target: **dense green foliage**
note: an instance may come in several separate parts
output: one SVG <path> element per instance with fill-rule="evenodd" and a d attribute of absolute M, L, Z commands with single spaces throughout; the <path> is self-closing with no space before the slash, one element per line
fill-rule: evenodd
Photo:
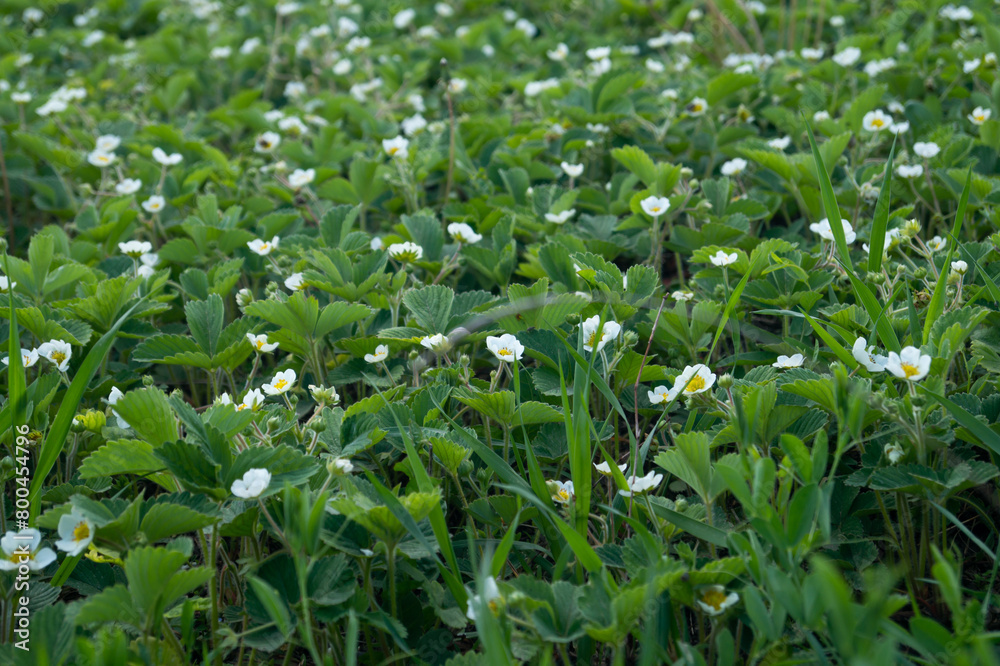
<path fill-rule="evenodd" d="M 0 133 L 4 254 L 0 259 L 0 344 L 4 344 L 0 529 L 0 661 L 5 664 L 454 664 L 997 664 L 998 458 L 1000 454 L 1000 37 L 996 3 L 711 0 L 497 3 L 473 0 L 434 3 L 109 0 L 87 3 L 0 1 Z M 29 608 L 30 639 L 16 632 L 22 597 Z"/>

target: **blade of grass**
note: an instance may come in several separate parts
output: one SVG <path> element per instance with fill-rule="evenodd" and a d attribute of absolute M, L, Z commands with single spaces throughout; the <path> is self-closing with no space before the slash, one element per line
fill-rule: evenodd
<path fill-rule="evenodd" d="M 507 529 L 507 533 L 505 534 L 493 555 L 490 569 L 493 576 L 498 577 L 501 573 L 506 562 L 513 545 L 517 528 L 519 524 L 521 513 L 520 501 L 518 501 L 518 509 L 513 520 Z"/>
<path fill-rule="evenodd" d="M 8 294 L 10 313 L 9 337 L 8 346 L 8 399 L 11 406 L 11 425 L 15 427 L 26 425 L 27 395 L 27 388 L 26 379 L 19 339 L 19 329 L 13 289 L 9 289 Z M 4 254 L 4 258 L 6 275 L 10 276 L 8 255 Z M 16 432 L 13 443 L 16 448 Z M 5 428 L 1 432 L 5 433 L 9 430 Z"/>
<path fill-rule="evenodd" d="M 587 530 L 587 523 L 590 510 L 592 487 L 592 451 L 588 425 L 590 419 L 589 398 L 591 384 L 590 377 L 594 369 L 594 360 L 598 353 L 596 349 L 591 352 L 586 369 L 578 363 L 573 378 L 574 388 L 572 412 L 568 409 L 569 405 L 565 389 L 565 383 L 561 376 L 562 398 L 568 441 L 571 478 L 574 484 L 575 506 L 575 527 L 580 534 L 585 535 Z M 604 314 L 602 313 L 598 328 L 603 338 Z M 583 342 L 581 333 L 579 343 L 581 352 Z"/>
<path fill-rule="evenodd" d="M 977 537 L 952 513 L 935 502 L 931 501 L 929 503 L 933 506 L 953 524 L 960 530 L 988 556 L 995 562 L 997 561 L 997 556 L 988 546 Z"/>
<path fill-rule="evenodd" d="M 52 421 L 49 431 L 40 449 L 36 466 L 29 489 L 30 505 L 29 520 L 34 520 L 39 513 L 42 488 L 48 475 L 66 444 L 69 431 L 74 417 L 86 390 L 114 343 L 119 329 L 145 301 L 140 299 L 125 313 L 116 322 L 94 345 L 83 361 L 66 391 L 56 415 Z"/>
<path fill-rule="evenodd" d="M 949 412 L 963 426 L 970 431 L 979 442 L 993 451 L 996 456 L 1000 456 L 1000 435 L 956 403 L 918 384 L 917 388 L 923 393 L 931 397 Z"/>
<path fill-rule="evenodd" d="M 880 273 L 884 249 L 885 237 L 889 216 L 889 206 L 891 195 L 891 187 L 892 171 L 896 141 L 899 135 L 895 135 L 884 173 L 882 186 L 876 205 L 869 244 L 870 248 L 868 264 L 868 272 Z"/>
<path fill-rule="evenodd" d="M 759 255 L 751 264 L 746 273 L 734 289 L 730 296 L 725 308 L 707 357 L 710 360 L 716 346 L 736 304 L 739 300 L 751 274 L 755 271 L 756 267 L 763 255 Z"/>
<path fill-rule="evenodd" d="M 844 347 L 827 331 L 817 322 L 807 314 L 802 313 L 806 320 L 817 334 L 827 345 L 840 361 L 844 363 L 847 367 L 853 368 L 860 365 L 853 356 L 853 354 Z"/>
<path fill-rule="evenodd" d="M 693 536 L 721 548 L 728 548 L 726 533 L 719 529 L 701 522 L 690 517 L 657 504 L 651 503 L 653 510 L 658 516 L 684 530 Z"/>
<path fill-rule="evenodd" d="M 486 465 L 494 473 L 507 484 L 517 486 L 533 497 L 538 497 L 531 492 L 535 489 L 520 476 L 502 457 L 497 454 L 477 437 L 472 435 L 449 415 L 431 393 L 431 398 L 443 418 L 454 428 L 454 432 L 461 438 Z M 556 537 L 554 524 L 548 519 L 548 515 L 543 513 L 539 515 L 541 528 L 546 538 L 552 546 L 555 556 L 561 549 L 561 543 Z M 538 466 L 530 446 L 527 447 L 530 471 L 532 463 L 537 470 Z M 530 476 L 535 477 L 535 474 L 529 471 Z M 545 496 L 547 492 L 543 492 L 538 495 Z M 541 475 L 540 468 L 536 474 Z M 546 486 L 542 483 L 543 491 Z"/>
<path fill-rule="evenodd" d="M 510 485 L 503 484 L 499 486 L 518 495 L 539 507 L 542 512 L 546 513 L 561 533 L 579 561 L 587 571 L 594 573 L 601 570 L 603 563 L 600 558 L 587 541 L 586 537 L 578 532 L 566 522 L 552 509 L 522 485 Z"/>
<path fill-rule="evenodd" d="M 848 270 L 847 274 L 852 284 L 856 298 L 860 301 L 873 323 L 874 330 L 884 347 L 891 351 L 899 352 L 901 348 L 898 338 L 890 322 L 884 315 L 899 294 L 899 290 L 893 293 L 892 297 L 884 306 L 880 305 L 878 299 L 867 285 L 854 275 L 852 271 Z"/>
<path fill-rule="evenodd" d="M 461 583 L 461 576 L 444 513 L 440 503 L 430 514 L 429 519 L 437 542 L 448 564 L 448 568 L 438 561 L 439 568 L 457 602 L 462 606 L 467 602 L 467 595 L 464 587 Z M 419 491 L 424 492 L 433 492 L 434 484 L 423 466 L 412 439 L 402 425 L 394 409 L 388 408 L 403 440 L 405 450 Z M 376 383 L 372 382 L 381 397 L 386 400 Z"/>
<path fill-rule="evenodd" d="M 957 243 L 957 239 L 965 216 L 971 189 L 972 177 L 972 166 L 970 166 L 967 175 L 966 181 L 961 195 L 952 230 L 950 234 L 952 238 L 947 255 L 940 272 L 930 301 L 926 309 L 923 331 L 923 344 L 927 343 L 933 323 L 943 314 L 946 291 L 947 279 Z"/>
<path fill-rule="evenodd" d="M 820 152 L 810 125 L 803 112 L 803 120 L 804 120 L 814 160 L 821 192 L 823 207 L 830 225 L 831 231 L 835 241 L 835 245 L 842 262 L 849 268 L 849 272 L 853 272 L 853 266 L 846 240 L 846 235 L 843 228 L 839 209 L 830 177 Z"/>
<path fill-rule="evenodd" d="M 1000 304 L 1000 288 L 996 283 L 985 271 L 978 263 L 972 253 L 949 232 L 949 236 L 955 245 L 962 251 L 964 255 L 975 267 L 978 275 L 982 277 L 986 285 L 988 292 L 995 303 Z"/>

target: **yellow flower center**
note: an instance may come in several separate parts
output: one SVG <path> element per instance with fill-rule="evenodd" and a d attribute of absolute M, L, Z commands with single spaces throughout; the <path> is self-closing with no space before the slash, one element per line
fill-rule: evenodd
<path fill-rule="evenodd" d="M 257 350 L 262 349 L 264 343 L 263 341 L 258 339 L 255 344 L 256 344 Z"/>
<path fill-rule="evenodd" d="M 690 380 L 685 389 L 686 392 L 691 393 L 705 388 L 706 383 L 703 377 L 696 375 Z"/>
<path fill-rule="evenodd" d="M 668 400 L 668 392 L 665 391 L 660 393 L 659 394 L 660 398 L 665 401 Z"/>
<path fill-rule="evenodd" d="M 721 610 L 722 606 L 725 602 L 727 597 L 725 590 L 720 590 L 713 588 L 705 590 L 700 594 L 700 598 L 703 603 L 711 607 L 717 611 Z"/>
<path fill-rule="evenodd" d="M 51 356 L 51 359 L 58 364 L 62 364 L 67 358 L 65 354 L 58 351 L 54 351 Z"/>
<path fill-rule="evenodd" d="M 260 246 L 261 251 L 265 251 L 269 249 L 270 247 L 271 246 L 267 243 L 265 243 Z"/>
<path fill-rule="evenodd" d="M 658 206 L 654 206 L 652 207 L 651 208 L 651 212 L 653 213 L 657 213 L 662 209 Z"/>
<path fill-rule="evenodd" d="M 881 128 L 884 124 L 884 123 L 881 119 L 877 118 L 876 118 L 872 120 L 872 126 L 876 128 Z"/>
<path fill-rule="evenodd" d="M 20 564 L 34 559 L 33 553 L 27 553 L 16 551 L 7 558 L 12 562 L 16 564 Z"/>
<path fill-rule="evenodd" d="M 506 348 L 502 348 L 497 351 L 497 355 L 499 356 L 506 357 L 513 356 L 513 354 L 510 350 Z"/>
<path fill-rule="evenodd" d="M 274 383 L 274 388 L 279 390 L 283 389 L 288 385 L 287 381 L 283 379 L 280 379 Z"/>
<path fill-rule="evenodd" d="M 400 150 L 396 147 L 392 147 L 387 151 L 390 156 L 396 155 L 395 154 Z"/>
<path fill-rule="evenodd" d="M 27 366 L 30 362 L 32 358 L 28 355 L 22 355 L 23 361 L 23 365 Z"/>
<path fill-rule="evenodd" d="M 86 522 L 81 522 L 74 528 L 73 535 L 73 541 L 79 541 L 86 540 L 90 535 L 90 529 Z"/>
<path fill-rule="evenodd" d="M 919 374 L 919 368 L 914 365 L 906 363 L 902 363 L 901 366 L 902 369 L 907 378 L 913 377 L 915 375 Z"/>
<path fill-rule="evenodd" d="M 693 104 L 692 106 L 692 110 L 696 112 L 700 112 L 703 108 L 701 104 Z"/>
<path fill-rule="evenodd" d="M 587 346 L 594 347 L 596 342 L 597 342 L 597 335 L 596 331 L 590 335 L 587 340 Z"/>
<path fill-rule="evenodd" d="M 247 405 L 243 404 L 239 404 L 241 405 L 236 405 L 236 411 L 241 411 L 247 408 Z"/>
<path fill-rule="evenodd" d="M 560 489 L 557 494 L 557 496 L 560 500 L 568 502 L 570 497 L 569 492 L 564 489 Z"/>

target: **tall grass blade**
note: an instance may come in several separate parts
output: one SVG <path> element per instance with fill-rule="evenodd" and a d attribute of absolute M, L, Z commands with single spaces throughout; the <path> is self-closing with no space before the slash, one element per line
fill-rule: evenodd
<path fill-rule="evenodd" d="M 966 181 L 960 199 L 951 235 L 952 241 L 949 245 L 949 249 L 942 267 L 930 301 L 926 309 L 923 331 L 923 343 L 926 344 L 930 335 L 931 328 L 943 312 L 948 275 L 955 251 L 959 234 L 965 215 L 971 189 L 972 179 L 972 166 L 970 166 L 967 175 Z"/>
<path fill-rule="evenodd" d="M 869 244 L 870 248 L 868 264 L 868 272 L 880 273 L 885 244 L 885 235 L 889 218 L 889 207 L 891 195 L 891 188 L 892 172 L 897 134 L 892 145 L 884 173 L 882 186 L 876 205 Z"/>
<path fill-rule="evenodd" d="M 119 329 L 145 301 L 140 299 L 124 314 L 115 323 L 93 346 L 78 369 L 75 376 L 68 387 L 39 452 L 38 459 L 29 489 L 30 505 L 29 519 L 33 520 L 38 515 L 41 498 L 41 488 L 67 441 L 67 437 L 75 415 L 86 390 L 114 343 Z"/>

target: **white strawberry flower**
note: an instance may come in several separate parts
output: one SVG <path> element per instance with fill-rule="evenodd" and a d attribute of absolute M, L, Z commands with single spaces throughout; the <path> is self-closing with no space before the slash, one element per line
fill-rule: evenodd
<path fill-rule="evenodd" d="M 112 153 L 99 150 L 95 150 L 88 153 L 87 160 L 91 165 L 101 168 L 105 168 L 111 166 L 117 157 Z"/>
<path fill-rule="evenodd" d="M 599 464 L 594 465 L 595 469 L 601 474 L 605 476 L 612 476 L 612 472 L 609 463 L 606 461 Z M 627 467 L 627 463 L 624 463 L 616 465 L 623 474 Z"/>
<path fill-rule="evenodd" d="M 40 357 L 39 353 L 37 349 L 23 350 L 21 350 L 22 362 L 22 367 L 27 368 L 34 366 L 38 361 Z M 5 366 L 9 366 L 9 356 L 6 356 L 0 359 Z"/>
<path fill-rule="evenodd" d="M 299 272 L 293 274 L 285 279 L 284 283 L 286 288 L 294 292 L 304 290 L 308 286 L 303 277 L 303 273 Z"/>
<path fill-rule="evenodd" d="M 671 393 L 667 386 L 659 385 L 652 390 L 647 392 L 649 402 L 654 405 L 661 404 L 665 404 L 669 402 L 671 398 Z"/>
<path fill-rule="evenodd" d="M 254 150 L 259 153 L 270 153 L 281 143 L 281 137 L 278 133 L 271 131 L 266 131 L 259 135 L 255 141 Z"/>
<path fill-rule="evenodd" d="M 588 352 L 601 351 L 608 342 L 612 341 L 618 337 L 621 331 L 621 325 L 612 320 L 604 321 L 600 331 L 600 338 L 598 338 L 598 327 L 600 324 L 600 315 L 594 315 L 584 321 L 581 325 L 581 332 L 584 340 L 583 345 L 584 350 Z"/>
<path fill-rule="evenodd" d="M 113 386 L 109 395 L 108 400 L 109 405 L 114 406 L 120 399 L 124 397 L 124 393 L 118 388 Z M 119 429 L 129 429 L 130 425 L 122 418 L 118 412 L 112 409 L 112 415 L 116 418 Z"/>
<path fill-rule="evenodd" d="M 936 142 L 916 142 L 913 146 L 914 153 L 923 158 L 928 159 L 935 157 L 940 152 L 940 148 Z"/>
<path fill-rule="evenodd" d="M 115 189 L 118 194 L 125 195 L 135 194 L 141 187 L 143 182 L 139 179 L 133 179 L 125 178 L 120 183 L 116 184 Z"/>
<path fill-rule="evenodd" d="M 686 395 L 695 395 L 710 390 L 713 386 L 717 378 L 716 374 L 712 372 L 705 364 L 697 364 L 693 366 L 686 366 L 680 375 L 675 379 L 673 388 L 670 390 L 668 400 L 672 400 L 677 395 L 682 392 Z"/>
<path fill-rule="evenodd" d="M 412 262 L 419 261 L 423 256 L 423 248 L 412 242 L 394 243 L 388 247 L 388 252 L 389 256 L 401 262 Z"/>
<path fill-rule="evenodd" d="M 720 249 L 716 254 L 711 256 L 710 260 L 712 264 L 718 267 L 722 267 L 732 265 L 738 261 L 738 253 L 727 253 Z"/>
<path fill-rule="evenodd" d="M 62 372 L 67 371 L 72 354 L 72 348 L 70 344 L 61 340 L 51 340 L 38 346 L 38 354 L 56 365 L 57 369 Z"/>
<path fill-rule="evenodd" d="M 296 189 L 301 188 L 313 182 L 315 178 L 315 170 L 311 168 L 306 170 L 297 169 L 290 174 L 288 178 L 289 185 Z"/>
<path fill-rule="evenodd" d="M 118 244 L 121 252 L 134 259 L 138 259 L 143 255 L 152 252 L 152 243 L 145 241 L 134 241 L 121 242 Z"/>
<path fill-rule="evenodd" d="M 922 354 L 919 348 L 912 346 L 907 346 L 898 354 L 892 351 L 889 352 L 885 369 L 897 377 L 912 382 L 920 381 L 928 374 L 932 359 L 930 355 Z"/>
<path fill-rule="evenodd" d="M 60 539 L 53 544 L 60 550 L 66 552 L 68 556 L 73 557 L 85 551 L 94 539 L 95 525 L 89 518 L 83 515 L 77 507 L 73 507 L 69 513 L 61 516 L 57 529 Z"/>
<path fill-rule="evenodd" d="M 775 363 L 772 364 L 772 367 L 784 369 L 801 367 L 804 361 L 804 355 L 800 353 L 796 353 L 791 356 L 779 355 Z"/>
<path fill-rule="evenodd" d="M 564 173 L 571 178 L 576 178 L 583 174 L 584 168 L 584 164 L 573 164 L 563 161 L 560 166 Z"/>
<path fill-rule="evenodd" d="M 870 372 L 880 372 L 885 370 L 888 361 L 887 357 L 876 353 L 876 347 L 867 345 L 867 340 L 863 337 L 858 337 L 852 348 L 852 354 L 854 358 Z"/>
<path fill-rule="evenodd" d="M 159 195 L 154 195 L 145 200 L 141 205 L 143 209 L 150 213 L 159 213 L 165 206 L 165 198 Z"/>
<path fill-rule="evenodd" d="M 447 337 L 441 333 L 437 333 L 430 336 L 426 336 L 421 339 L 421 345 L 430 350 L 437 352 L 444 351 L 449 346 L 449 341 Z"/>
<path fill-rule="evenodd" d="M 254 411 L 258 410 L 265 400 L 265 396 L 261 393 L 260 389 L 253 389 L 245 395 L 240 405 L 236 407 L 237 411 L 241 411 L 245 409 L 250 409 Z"/>
<path fill-rule="evenodd" d="M 884 452 L 890 463 L 894 465 L 898 463 L 899 461 L 906 453 L 900 443 L 896 442 L 891 442 L 893 443 L 886 444 L 884 448 Z"/>
<path fill-rule="evenodd" d="M 890 129 L 893 123 L 892 117 L 880 109 L 876 109 L 865 114 L 862 120 L 862 125 L 865 130 L 871 132 L 877 132 Z"/>
<path fill-rule="evenodd" d="M 746 160 L 742 158 L 735 158 L 724 163 L 721 168 L 721 173 L 726 176 L 733 176 L 738 175 L 746 169 L 748 164 Z"/>
<path fill-rule="evenodd" d="M 975 125 L 980 126 L 984 124 L 992 115 L 992 110 L 984 107 L 977 107 L 968 115 L 968 119 Z"/>
<path fill-rule="evenodd" d="M 666 197 L 648 196 L 640 202 L 640 206 L 645 213 L 653 218 L 657 218 L 667 212 L 670 207 L 670 200 Z"/>
<path fill-rule="evenodd" d="M 721 585 L 709 585 L 697 591 L 696 602 L 699 608 L 709 616 L 716 616 L 720 615 L 739 601 L 739 597 L 737 593 L 733 592 L 727 594 L 725 587 Z"/>
<path fill-rule="evenodd" d="M 833 242 L 834 238 L 831 225 L 828 218 L 823 218 L 820 222 L 810 224 L 810 230 L 816 233 L 825 240 Z M 856 233 L 851 225 L 847 220 L 842 218 L 841 223 L 844 231 L 846 243 L 851 245 L 856 239 Z"/>
<path fill-rule="evenodd" d="M 259 256 L 266 256 L 279 247 L 280 239 L 278 236 L 274 236 L 270 242 L 261 239 L 257 239 L 247 242 L 249 249 Z"/>
<path fill-rule="evenodd" d="M 364 359 L 367 362 L 373 364 L 383 362 L 388 357 L 389 351 L 388 346 L 383 344 L 376 347 L 374 354 L 365 354 Z"/>
<path fill-rule="evenodd" d="M 448 232 L 456 242 L 466 244 L 474 244 L 482 240 L 483 236 L 479 234 L 469 225 L 465 223 L 450 223 L 447 228 Z"/>
<path fill-rule="evenodd" d="M 242 478 L 234 481 L 231 487 L 232 494 L 242 499 L 253 499 L 258 497 L 270 487 L 271 475 L 268 470 L 260 468 L 255 468 L 247 471 Z"/>
<path fill-rule="evenodd" d="M 560 504 L 568 505 L 572 500 L 575 495 L 574 485 L 572 481 L 561 481 L 556 480 L 547 482 L 549 483 L 552 500 Z"/>
<path fill-rule="evenodd" d="M 294 369 L 286 369 L 288 370 L 277 372 L 271 382 L 262 386 L 263 391 L 267 394 L 273 396 L 283 395 L 293 387 L 297 377 Z"/>
<path fill-rule="evenodd" d="M 513 362 L 516 360 L 521 360 L 525 348 L 513 334 L 504 334 L 498 337 L 489 335 L 486 339 L 487 348 L 502 362 Z"/>
<path fill-rule="evenodd" d="M 0 540 L 0 571 L 15 571 L 22 565 L 27 566 L 30 571 L 37 571 L 44 569 L 58 559 L 55 552 L 49 548 L 40 548 L 42 540 L 41 532 L 34 528 L 26 528 L 18 532 L 8 531 Z"/>
<path fill-rule="evenodd" d="M 118 135 L 102 135 L 97 138 L 95 144 L 95 150 L 109 153 L 117 149 L 121 143 L 121 139 Z"/>
<path fill-rule="evenodd" d="M 7 293 L 17 285 L 16 281 L 11 281 L 5 276 L 0 276 L 0 293 Z"/>
<path fill-rule="evenodd" d="M 629 490 L 620 490 L 619 494 L 625 497 L 629 497 L 643 494 L 658 487 L 664 477 L 663 473 L 658 473 L 651 471 L 644 476 L 638 477 L 634 471 L 632 475 L 626 476 L 626 480 Z"/>
<path fill-rule="evenodd" d="M 256 353 L 269 353 L 278 348 L 279 343 L 269 343 L 267 334 L 253 335 L 255 334 L 249 332 L 245 335 Z"/>
<path fill-rule="evenodd" d="M 162 148 L 157 147 L 152 150 L 152 156 L 155 161 L 164 166 L 171 166 L 180 163 L 183 159 L 182 155 L 178 153 L 167 154 Z"/>
<path fill-rule="evenodd" d="M 705 114 L 709 107 L 707 102 L 704 98 L 696 97 L 691 100 L 691 101 L 686 108 L 688 115 L 695 117 L 701 116 Z"/>
<path fill-rule="evenodd" d="M 544 215 L 546 221 L 559 225 L 563 224 L 572 218 L 576 213 L 575 209 L 569 209 L 556 213 L 549 212 Z"/>

